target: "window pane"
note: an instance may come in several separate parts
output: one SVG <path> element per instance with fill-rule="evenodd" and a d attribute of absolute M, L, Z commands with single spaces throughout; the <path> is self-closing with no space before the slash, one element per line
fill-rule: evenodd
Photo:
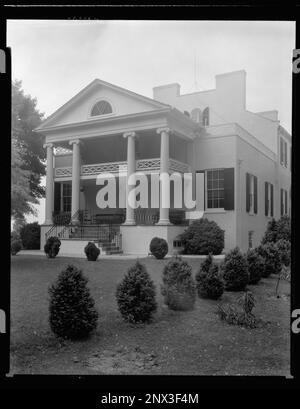
<path fill-rule="evenodd" d="M 207 202 L 207 206 L 208 208 L 212 208 L 212 200 L 208 200 Z"/>
<path fill-rule="evenodd" d="M 218 208 L 218 199 L 214 199 L 213 202 L 213 208 Z"/>
<path fill-rule="evenodd" d="M 218 179 L 217 181 L 216 179 L 212 181 L 212 185 L 213 189 L 217 189 L 218 187 Z"/>
<path fill-rule="evenodd" d="M 223 198 L 219 200 L 219 208 L 224 208 L 224 199 Z"/>

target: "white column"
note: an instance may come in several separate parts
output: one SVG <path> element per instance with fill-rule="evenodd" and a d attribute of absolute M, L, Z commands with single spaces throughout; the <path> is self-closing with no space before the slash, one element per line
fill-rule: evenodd
<path fill-rule="evenodd" d="M 135 136 L 136 138 L 135 132 L 127 132 L 123 134 L 124 138 L 127 138 L 127 173 L 126 196 L 126 219 L 124 224 L 127 225 L 135 225 L 134 213 L 134 209 L 132 208 L 128 202 L 128 198 L 130 191 L 135 187 L 129 185 L 128 182 L 129 177 L 134 173 L 135 173 L 136 168 L 135 147 Z"/>
<path fill-rule="evenodd" d="M 160 175 L 165 174 L 169 174 L 169 136 L 170 128 L 158 128 L 157 133 L 161 135 L 160 161 Z M 170 187 L 169 180 L 163 181 L 165 180 L 160 180 L 160 216 L 159 220 L 158 225 L 167 225 L 171 224 L 169 218 L 169 207 L 163 207 L 164 203 L 170 203 Z"/>
<path fill-rule="evenodd" d="M 44 224 L 46 225 L 50 225 L 53 223 L 52 218 L 53 209 L 54 203 L 54 185 L 53 158 L 53 144 L 51 143 L 47 143 L 42 146 L 47 149 L 46 175 L 46 189 L 45 212 L 45 220 Z"/>
<path fill-rule="evenodd" d="M 79 217 L 78 212 L 80 208 L 80 179 L 81 169 L 80 146 L 80 140 L 77 139 L 69 142 L 70 145 L 73 145 L 72 168 L 72 190 L 71 213 L 71 218 L 72 216 L 71 223 L 74 224 L 79 224 Z"/>

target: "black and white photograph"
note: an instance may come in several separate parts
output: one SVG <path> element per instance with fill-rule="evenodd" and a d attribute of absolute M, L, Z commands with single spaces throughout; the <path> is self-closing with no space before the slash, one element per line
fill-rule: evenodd
<path fill-rule="evenodd" d="M 7 19 L 7 45 L 11 53 L 11 193 L 10 336 L 9 375 L 164 375 L 242 377 L 271 376 L 291 378 L 291 330 L 292 128 L 292 83 L 296 28 L 295 21 L 230 20 L 48 19 L 18 19 Z M 188 403 L 198 403 L 198 395 L 187 395 Z"/>

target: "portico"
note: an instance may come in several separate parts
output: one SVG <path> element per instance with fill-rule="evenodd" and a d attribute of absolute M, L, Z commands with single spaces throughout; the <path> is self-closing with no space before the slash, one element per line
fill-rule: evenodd
<path fill-rule="evenodd" d="M 134 208 L 128 199 L 135 186 L 128 181 L 135 172 L 141 172 L 147 176 L 150 185 L 151 174 L 161 175 L 176 172 L 181 174 L 191 171 L 192 141 L 199 126 L 182 113 L 170 107 L 142 97 L 142 111 L 123 115 L 106 114 L 80 121 L 74 119 L 64 124 L 62 118 L 68 110 L 52 115 L 42 125 L 40 131 L 45 135 L 46 141 L 44 146 L 47 150 L 46 185 L 46 207 L 44 228 L 45 238 L 53 234 L 58 234 L 61 239 L 69 239 L 75 229 L 67 226 L 78 226 L 77 230 L 89 220 L 88 224 L 118 224 L 124 248 L 127 233 L 140 225 L 155 227 L 173 226 L 174 222 L 170 221 L 170 211 L 174 215 L 170 186 L 162 177 L 159 182 L 159 194 L 157 198 L 157 207 L 153 208 L 149 201 L 149 209 Z M 101 186 L 96 185 L 97 176 L 108 173 L 117 176 L 118 192 L 116 209 L 101 209 L 97 207 L 96 196 Z M 125 194 L 125 206 L 122 205 L 120 184 L 124 184 Z M 182 210 L 181 222 L 184 218 L 184 209 L 176 209 L 177 213 Z M 106 88 L 98 84 L 94 84 L 94 88 Z M 57 225 L 62 226 L 57 233 Z M 144 103 L 149 104 L 146 110 Z M 106 217 L 109 223 L 104 223 Z"/>

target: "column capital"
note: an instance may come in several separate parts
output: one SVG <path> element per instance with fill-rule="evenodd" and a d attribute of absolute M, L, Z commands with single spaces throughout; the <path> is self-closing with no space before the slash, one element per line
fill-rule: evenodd
<path fill-rule="evenodd" d="M 80 139 L 76 139 L 69 141 L 69 145 L 77 144 L 77 145 L 81 144 L 81 143 Z"/>
<path fill-rule="evenodd" d="M 49 147 L 52 148 L 53 148 L 54 144 L 53 146 L 53 143 L 47 143 L 43 144 L 43 147 L 44 149 Z"/>
<path fill-rule="evenodd" d="M 123 133 L 123 136 L 126 140 L 126 138 L 131 137 L 135 138 L 137 136 L 135 132 L 131 131 L 132 132 L 127 132 Z"/>
<path fill-rule="evenodd" d="M 159 134 L 161 134 L 163 132 L 169 133 L 171 132 L 170 128 L 166 127 L 161 127 L 163 128 L 159 128 L 155 131 Z"/>

